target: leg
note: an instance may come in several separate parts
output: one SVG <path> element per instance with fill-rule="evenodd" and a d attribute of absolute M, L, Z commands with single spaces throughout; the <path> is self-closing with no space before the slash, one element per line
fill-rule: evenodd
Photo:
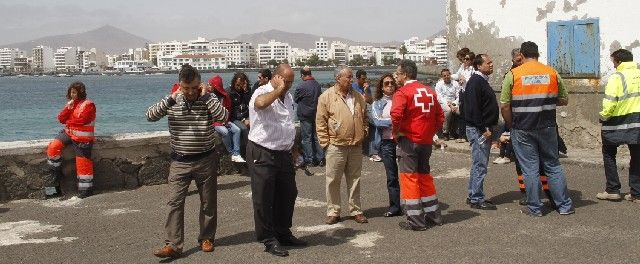
<path fill-rule="evenodd" d="M 617 169 L 616 158 L 617 151 L 618 145 L 602 145 L 602 151 L 604 166 L 606 181 L 606 187 L 605 192 L 612 194 L 620 194 L 621 185 Z"/>
<path fill-rule="evenodd" d="M 420 191 L 420 197 L 422 209 L 424 213 L 424 217 L 426 221 L 441 225 L 443 221 L 442 220 L 436 189 L 430 170 L 429 160 L 432 153 L 432 145 L 418 145 L 416 149 L 418 160 L 418 165 L 417 169 L 418 175 L 418 183 Z"/>
<path fill-rule="evenodd" d="M 304 160 L 306 164 L 312 164 L 314 156 L 313 155 L 312 137 L 313 137 L 312 131 L 313 127 L 312 122 L 307 120 L 300 120 L 300 130 L 301 142 L 300 144 L 302 149 L 303 155 Z"/>
<path fill-rule="evenodd" d="M 91 158 L 91 154 L 93 142 L 78 142 L 72 141 L 76 155 L 76 172 L 78 180 L 78 190 L 81 194 L 82 198 L 90 195 L 93 187 L 93 162 Z"/>
<path fill-rule="evenodd" d="M 60 195 L 60 191 L 59 182 L 62 176 L 62 152 L 65 146 L 72 142 L 69 136 L 62 130 L 56 137 L 48 146 L 47 151 L 47 161 L 49 168 L 49 174 L 44 178 L 45 192 L 45 196 L 51 196 Z"/>
<path fill-rule="evenodd" d="M 557 135 L 556 128 L 546 128 L 538 131 L 536 136 L 534 135 L 538 143 L 538 153 L 540 153 L 540 160 L 544 166 L 544 173 L 546 174 L 550 192 L 557 208 L 560 213 L 564 213 L 573 210 L 572 201 L 569 196 L 565 174 L 559 161 L 559 153 L 557 147 Z M 540 182 L 539 173 L 536 182 Z M 544 146 L 543 142 L 548 142 L 548 145 Z M 540 188 L 539 188 L 534 191 L 539 192 Z M 526 192 L 529 192 L 528 187 Z"/>
<path fill-rule="evenodd" d="M 398 180 L 398 167 L 396 161 L 396 145 L 394 141 L 389 139 L 385 139 L 381 141 L 380 152 L 384 166 L 386 171 L 387 181 L 387 188 L 389 196 L 389 207 L 388 212 L 394 214 L 400 214 L 401 211 L 400 206 L 400 188 Z"/>
<path fill-rule="evenodd" d="M 318 141 L 315 121 L 313 121 L 312 125 L 312 129 L 311 133 L 312 135 L 311 140 L 312 138 L 312 144 L 315 151 L 315 159 L 320 162 L 321 161 L 325 159 L 325 154 L 323 150 Z"/>
<path fill-rule="evenodd" d="M 361 205 L 360 186 L 360 182 L 362 166 L 362 154 L 358 151 L 359 147 L 346 146 L 347 152 L 346 163 L 346 167 L 344 171 L 347 187 L 349 194 L 348 201 L 349 207 L 349 211 L 351 216 L 362 214 Z"/>
<path fill-rule="evenodd" d="M 234 154 L 232 150 L 233 144 L 231 140 L 231 136 L 226 126 L 214 126 L 214 130 L 219 134 L 225 147 L 229 153 L 233 155 Z"/>
<path fill-rule="evenodd" d="M 403 210 L 407 216 L 407 221 L 410 226 L 416 228 L 423 228 L 427 226 L 420 195 L 420 188 L 418 180 L 418 155 L 415 150 L 415 144 L 410 141 L 405 137 L 398 138 L 397 155 L 400 179 L 400 192 L 401 200 L 400 200 Z"/>
<path fill-rule="evenodd" d="M 469 190 L 469 199 L 472 204 L 480 204 L 484 202 L 485 196 L 483 192 L 483 185 L 484 179 L 487 173 L 488 158 L 489 158 L 491 143 L 491 139 L 486 139 L 481 145 L 478 139 L 482 136 L 480 132 L 477 128 L 467 127 L 467 136 L 471 144 L 472 160 L 472 167 L 470 175 Z"/>
<path fill-rule="evenodd" d="M 273 207 L 274 228 L 277 238 L 289 238 L 292 234 L 290 229 L 292 226 L 292 219 L 294 211 L 295 201 L 298 193 L 295 178 L 295 171 L 293 161 L 291 154 L 285 155 L 279 154 L 283 156 L 277 159 L 280 162 L 279 171 L 275 179 L 275 195 Z"/>
<path fill-rule="evenodd" d="M 327 216 L 340 216 L 341 197 L 340 196 L 340 187 L 342 176 L 345 172 L 346 160 L 347 156 L 343 147 L 333 146 L 335 145 L 329 145 L 326 152 L 326 184 L 327 210 Z"/>
<path fill-rule="evenodd" d="M 540 162 L 538 152 L 538 143 L 529 134 L 530 132 L 515 129 L 511 131 L 511 138 L 515 154 L 523 173 L 527 200 L 527 206 L 531 213 L 536 214 L 541 214 L 541 210 L 542 204 L 539 195 L 540 186 L 539 173 L 539 164 Z"/>
<path fill-rule="evenodd" d="M 629 144 L 628 146 L 630 151 L 630 157 L 629 178 L 630 192 L 631 196 L 637 199 L 640 199 L 640 144 Z"/>
<path fill-rule="evenodd" d="M 205 239 L 214 240 L 217 226 L 217 182 L 218 156 L 214 154 L 195 162 L 193 173 L 196 184 L 200 197 L 200 209 L 199 218 L 200 232 L 198 239 L 200 242 Z"/>
<path fill-rule="evenodd" d="M 274 162 L 274 156 L 265 149 L 249 141 L 247 148 L 247 155 L 248 169 L 251 180 L 252 197 L 254 212 L 255 229 L 257 240 L 266 244 L 271 244 L 276 241 L 274 227 L 273 211 L 275 190 L 275 178 L 277 173 L 277 169 Z"/>
<path fill-rule="evenodd" d="M 559 152 L 566 154 L 567 153 L 567 149 L 566 145 L 564 141 L 561 137 L 559 133 L 559 131 L 558 127 L 556 127 L 556 131 L 558 144 L 558 148 Z"/>
<path fill-rule="evenodd" d="M 240 152 L 241 146 L 241 140 L 242 134 L 241 130 L 238 126 L 233 123 L 229 123 L 230 130 L 232 135 L 231 137 L 233 146 L 232 149 L 232 154 L 235 155 L 241 155 L 241 150 Z"/>
<path fill-rule="evenodd" d="M 181 250 L 183 248 L 184 236 L 184 205 L 188 190 L 189 185 L 191 181 L 191 164 L 187 163 L 172 161 L 170 165 L 168 181 L 169 196 L 170 198 L 168 204 L 169 208 L 169 212 L 165 226 L 167 237 L 166 244 L 177 250 Z"/>
<path fill-rule="evenodd" d="M 241 137 L 240 144 L 240 148 L 241 152 L 247 149 L 248 139 L 248 134 L 249 130 L 247 126 L 241 121 L 240 120 L 236 120 L 232 122 L 239 128 L 241 132 L 240 133 Z M 242 153 L 240 154 L 244 157 L 246 157 L 246 153 Z"/>

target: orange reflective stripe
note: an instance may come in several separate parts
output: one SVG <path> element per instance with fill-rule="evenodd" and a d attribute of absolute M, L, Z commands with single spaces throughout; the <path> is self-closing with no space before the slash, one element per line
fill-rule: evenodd
<path fill-rule="evenodd" d="M 56 138 L 49 143 L 47 150 L 47 155 L 49 159 L 53 159 L 54 160 L 60 158 L 61 153 L 64 148 L 64 144 L 60 140 Z"/>
<path fill-rule="evenodd" d="M 89 175 L 93 176 L 93 163 L 91 159 L 85 157 L 77 156 L 76 157 L 76 165 L 77 175 L 84 175 L 89 176 Z"/>

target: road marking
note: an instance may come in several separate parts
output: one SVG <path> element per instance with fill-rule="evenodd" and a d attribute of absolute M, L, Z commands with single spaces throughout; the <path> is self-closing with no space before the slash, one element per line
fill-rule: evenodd
<path fill-rule="evenodd" d="M 448 171 L 440 175 L 437 175 L 432 178 L 436 179 L 439 179 L 444 178 L 442 179 L 462 178 L 469 178 L 470 172 L 471 171 L 467 168 L 463 168 L 459 169 L 456 169 Z"/>
<path fill-rule="evenodd" d="M 349 242 L 353 243 L 355 248 L 356 247 L 361 248 L 366 248 L 375 246 L 375 241 L 384 237 L 377 232 L 366 232 L 368 233 L 360 234 L 356 235 L 355 237 L 349 240 Z"/>
<path fill-rule="evenodd" d="M 295 207 L 312 207 L 319 208 L 324 207 L 326 206 L 326 202 L 311 199 L 299 197 L 297 197 L 295 203 Z M 248 192 L 242 192 L 238 194 L 241 196 L 247 198 L 252 198 L 252 192 L 250 191 L 246 191 Z"/>
<path fill-rule="evenodd" d="M 327 231 L 333 229 L 340 228 L 344 227 L 344 225 L 340 223 L 336 223 L 338 224 L 329 225 L 325 225 L 307 226 L 301 226 L 296 228 L 297 233 L 298 232 L 308 232 L 317 233 Z"/>
<path fill-rule="evenodd" d="M 126 208 L 122 208 L 120 209 L 109 209 L 102 212 L 103 215 L 118 215 L 131 213 L 140 212 L 140 210 Z"/>
<path fill-rule="evenodd" d="M 52 237 L 44 239 L 25 239 L 24 237 L 37 234 L 39 233 L 54 232 L 60 231 L 61 225 L 51 225 L 41 224 L 40 222 L 32 220 L 23 220 L 25 221 L 0 223 L 0 246 L 5 246 L 12 245 L 33 243 L 34 244 L 64 242 L 70 242 L 76 240 L 78 237 L 66 237 L 60 238 L 56 237 Z"/>
<path fill-rule="evenodd" d="M 55 208 L 64 207 L 75 207 L 82 202 L 83 199 L 76 197 L 78 196 L 74 196 L 66 200 L 52 199 L 50 199 L 38 201 L 39 204 L 46 207 L 57 207 Z"/>

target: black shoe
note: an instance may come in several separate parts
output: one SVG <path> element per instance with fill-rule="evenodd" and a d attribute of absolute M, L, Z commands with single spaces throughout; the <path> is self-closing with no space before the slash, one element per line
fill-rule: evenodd
<path fill-rule="evenodd" d="M 400 229 L 404 230 L 413 231 L 424 231 L 428 229 L 428 227 L 414 227 L 412 226 L 408 223 L 404 221 L 403 222 L 399 222 L 398 224 L 400 228 Z"/>
<path fill-rule="evenodd" d="M 522 207 L 520 211 L 522 214 L 533 217 L 541 217 L 544 215 L 541 213 L 534 213 L 529 210 L 528 207 Z"/>
<path fill-rule="evenodd" d="M 289 255 L 288 251 L 282 248 L 281 247 L 278 243 L 274 243 L 276 244 L 266 245 L 265 246 L 265 252 L 267 252 L 271 254 L 276 256 L 285 257 Z"/>
<path fill-rule="evenodd" d="M 528 205 L 527 204 L 527 198 L 525 197 L 521 197 L 519 200 L 519 205 L 524 206 Z"/>
<path fill-rule="evenodd" d="M 497 207 L 491 203 L 487 201 L 483 201 L 482 203 L 471 203 L 470 206 L 471 208 L 483 210 L 497 210 Z"/>
<path fill-rule="evenodd" d="M 467 205 L 471 204 L 471 202 L 470 198 L 466 198 L 466 204 L 469 204 Z"/>
<path fill-rule="evenodd" d="M 382 215 L 385 217 L 390 217 L 401 216 L 402 214 L 401 212 L 395 213 L 390 212 L 386 212 Z"/>
<path fill-rule="evenodd" d="M 93 195 L 93 193 L 92 189 L 88 189 L 88 190 L 83 191 L 82 190 L 78 196 L 78 198 L 83 199 Z"/>
<path fill-rule="evenodd" d="M 307 242 L 297 238 L 295 236 L 291 235 L 290 237 L 278 239 L 280 245 L 284 246 L 303 247 L 308 245 L 308 243 Z"/>
<path fill-rule="evenodd" d="M 322 159 L 320 162 L 319 160 L 318 167 L 325 167 L 326 165 L 326 161 L 325 159 Z"/>

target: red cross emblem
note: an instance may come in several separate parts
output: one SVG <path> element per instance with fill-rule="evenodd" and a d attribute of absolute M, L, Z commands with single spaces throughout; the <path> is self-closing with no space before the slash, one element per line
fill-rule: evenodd
<path fill-rule="evenodd" d="M 435 105 L 434 104 L 434 99 L 432 94 L 428 93 L 426 88 L 419 88 L 414 96 L 414 103 L 416 107 L 421 107 L 423 113 L 427 113 L 430 112 L 431 106 Z"/>

